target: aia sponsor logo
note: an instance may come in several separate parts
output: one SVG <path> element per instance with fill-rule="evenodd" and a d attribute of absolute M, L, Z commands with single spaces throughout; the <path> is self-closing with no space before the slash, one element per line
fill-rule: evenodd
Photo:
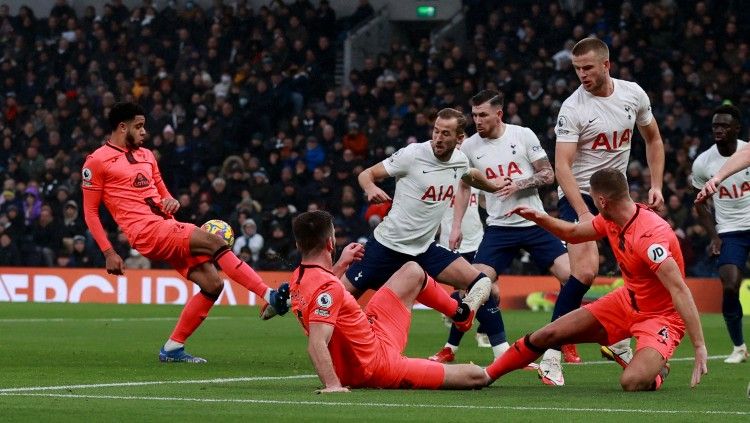
<path fill-rule="evenodd" d="M 133 182 L 133 187 L 140 188 L 144 188 L 149 186 L 149 182 L 148 178 L 141 173 L 138 173 L 135 178 Z"/>
<path fill-rule="evenodd" d="M 733 184 L 729 185 L 720 185 L 718 194 L 720 199 L 728 198 L 731 199 L 736 199 L 744 197 L 750 190 L 750 182 L 744 182 L 740 185 Z"/>
<path fill-rule="evenodd" d="M 613 131 L 611 138 L 606 133 L 599 133 L 592 144 L 591 149 L 594 150 L 614 150 L 630 142 L 632 131 L 629 129 L 625 129 L 619 136 L 617 131 Z"/>
<path fill-rule="evenodd" d="M 487 179 L 494 179 L 500 177 L 513 177 L 513 175 L 523 175 L 523 173 L 519 166 L 516 162 L 511 161 L 504 168 L 503 164 L 498 164 L 497 171 L 489 167 L 485 169 L 485 175 Z"/>
<path fill-rule="evenodd" d="M 454 189 L 453 185 L 448 185 L 446 189 L 443 185 L 438 186 L 440 187 L 429 186 L 421 198 L 422 201 L 428 200 L 431 201 L 443 201 L 447 199 L 452 201 L 454 194 Z"/>

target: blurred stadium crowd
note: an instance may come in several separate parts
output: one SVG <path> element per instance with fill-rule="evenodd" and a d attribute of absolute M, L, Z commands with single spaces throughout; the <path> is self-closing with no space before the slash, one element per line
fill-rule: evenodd
<path fill-rule="evenodd" d="M 254 9 L 241 0 L 230 4 L 218 0 L 205 9 L 192 2 L 169 2 L 159 9 L 149 0 L 129 10 L 120 0 L 88 6 L 80 16 L 63 0 L 57 0 L 49 16 L 36 16 L 28 6 L 11 16 L 7 5 L 0 6 L 0 107 L 0 171 L 3 181 L 0 203 L 0 266 L 101 266 L 104 261 L 82 222 L 80 172 L 85 157 L 102 143 L 109 132 L 105 117 L 110 106 L 118 100 L 137 101 L 147 109 L 148 145 L 156 152 L 166 184 L 182 205 L 176 219 L 200 224 L 215 217 L 231 222 L 237 233 L 236 253 L 260 270 L 291 269 L 297 257 L 291 234 L 291 218 L 300 211 L 324 208 L 335 214 L 337 243 L 343 244 L 366 237 L 387 211 L 387 207 L 366 205 L 355 175 L 408 143 L 429 140 L 432 115 L 445 106 L 469 111 L 468 99 L 481 88 L 495 88 L 506 94 L 505 122 L 532 127 L 553 160 L 555 121 L 560 104 L 579 85 L 569 59 L 573 43 L 593 33 L 610 45 L 613 77 L 636 81 L 648 92 L 666 146 L 665 213 L 681 240 L 689 275 L 708 276 L 716 271 L 705 250 L 709 240 L 691 207 L 694 196 L 689 181 L 692 159 L 711 145 L 711 110 L 727 100 L 745 110 L 750 101 L 750 43 L 747 38 L 750 10 L 739 1 L 565 1 L 501 2 L 465 0 L 467 43 L 448 40 L 432 46 L 428 37 L 393 41 L 388 53 L 366 58 L 364 67 L 344 76 L 345 84 L 335 84 L 337 52 L 346 30 L 366 21 L 375 11 L 363 0 L 353 15 L 339 18 L 325 0 L 270 1 L 269 5 Z M 642 138 L 634 136 L 628 176 L 634 199 L 643 199 L 649 183 Z M 133 251 L 106 213 L 102 214 L 117 250 L 131 268 L 157 266 Z M 616 264 L 606 248 L 602 252 L 601 274 L 617 274 Z M 542 192 L 546 210 L 556 214 L 557 193 L 551 187 Z M 537 273 L 522 257 L 513 267 L 515 273 Z M 747 140 L 750 114 L 744 114 L 741 138 Z"/>

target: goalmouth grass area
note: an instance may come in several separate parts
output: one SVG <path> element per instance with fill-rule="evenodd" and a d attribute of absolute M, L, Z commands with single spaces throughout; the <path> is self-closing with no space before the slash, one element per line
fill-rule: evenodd
<path fill-rule="evenodd" d="M 542 386 L 534 372 L 520 371 L 508 375 L 482 391 L 413 391 L 359 390 L 346 394 L 315 395 L 320 385 L 306 352 L 306 340 L 296 320 L 290 316 L 260 322 L 256 307 L 216 307 L 187 345 L 188 352 L 208 359 L 208 364 L 159 364 L 157 352 L 173 328 L 181 306 L 3 303 L 0 307 L 0 411 L 1 421 L 150 421 L 195 422 L 259 419 L 263 421 L 491 421 L 578 421 L 598 419 L 605 422 L 642 420 L 675 421 L 750 421 L 750 402 L 746 392 L 750 377 L 750 363 L 727 365 L 722 360 L 732 349 L 720 314 L 701 315 L 709 351 L 709 373 L 697 389 L 689 388 L 693 350 L 686 336 L 671 363 L 673 369 L 661 392 L 623 393 L 619 385 L 620 366 L 600 359 L 597 345 L 578 346 L 585 364 L 565 366 L 566 387 Z M 415 310 L 407 352 L 409 356 L 428 357 L 444 344 L 448 332 L 436 312 Z M 511 341 L 549 321 L 549 314 L 520 311 L 503 313 Z M 466 336 L 456 361 L 487 365 L 491 360 L 491 350 L 477 348 L 473 332 Z"/>

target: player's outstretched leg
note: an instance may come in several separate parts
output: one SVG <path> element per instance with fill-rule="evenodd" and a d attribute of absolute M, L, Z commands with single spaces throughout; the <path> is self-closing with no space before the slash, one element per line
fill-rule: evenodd
<path fill-rule="evenodd" d="M 491 280 L 485 274 L 480 272 L 469 286 L 467 290 L 467 294 L 462 303 L 469 311 L 469 316 L 465 319 L 460 321 L 454 320 L 454 323 L 457 329 L 463 332 L 467 332 L 472 326 L 474 318 L 478 309 L 490 298 L 493 284 Z"/>
<path fill-rule="evenodd" d="M 455 361 L 455 354 L 458 349 L 464 334 L 464 332 L 459 331 L 451 321 L 448 340 L 445 345 L 435 354 L 429 357 L 429 360 L 444 363 L 449 363 Z M 457 303 L 462 300 L 460 290 L 456 290 L 450 295 Z"/>
<path fill-rule="evenodd" d="M 231 250 L 228 245 L 223 245 L 216 250 L 213 254 L 213 260 L 231 279 L 240 284 L 252 292 L 261 297 L 273 308 L 273 312 L 267 309 L 261 311 L 261 317 L 265 319 L 271 318 L 275 315 L 283 315 L 289 310 L 288 303 L 289 293 L 288 284 L 280 286 L 279 290 L 274 290 L 267 286 L 256 272 L 248 265 L 236 256 Z"/>
<path fill-rule="evenodd" d="M 545 349 L 532 344 L 530 340 L 530 335 L 526 335 L 525 337 L 518 340 L 503 354 L 486 368 L 485 370 L 489 378 L 493 381 L 510 372 L 515 370 L 522 369 L 542 355 Z"/>
<path fill-rule="evenodd" d="M 432 308 L 437 311 L 449 317 L 454 321 L 460 321 L 468 318 L 470 310 L 459 301 L 447 293 L 433 278 L 423 271 L 425 280 L 424 285 L 415 299 L 422 304 Z"/>

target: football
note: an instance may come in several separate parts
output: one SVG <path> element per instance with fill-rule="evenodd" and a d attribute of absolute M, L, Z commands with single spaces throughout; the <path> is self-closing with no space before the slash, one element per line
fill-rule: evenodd
<path fill-rule="evenodd" d="M 206 222 L 200 228 L 212 234 L 216 234 L 223 238 L 226 243 L 231 247 L 234 241 L 234 234 L 232 229 L 230 225 L 224 221 L 218 219 L 214 219 Z"/>

